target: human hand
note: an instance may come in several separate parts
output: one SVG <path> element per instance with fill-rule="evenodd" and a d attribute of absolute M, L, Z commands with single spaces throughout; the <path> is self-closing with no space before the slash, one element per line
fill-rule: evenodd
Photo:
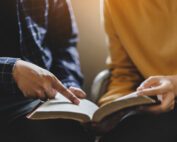
<path fill-rule="evenodd" d="M 176 77 L 174 76 L 153 76 L 143 82 L 137 90 L 138 91 L 138 95 L 155 96 L 161 101 L 161 104 L 159 105 L 152 106 L 143 108 L 143 110 L 158 114 L 161 113 L 167 112 L 173 110 L 175 106 L 175 99 L 176 89 L 175 91 L 176 85 L 175 86 Z"/>
<path fill-rule="evenodd" d="M 79 99 L 77 98 L 81 98 L 85 97 L 85 93 L 84 93 L 80 90 L 73 88 L 75 89 L 66 89 L 60 81 L 50 72 L 46 70 L 31 63 L 26 62 L 21 60 L 20 60 L 16 62 L 16 63 L 13 70 L 13 76 L 20 90 L 21 90 L 25 97 L 31 98 L 35 98 L 43 100 L 56 98 L 55 97 L 56 93 L 59 92 L 62 94 L 72 102 L 76 104 L 79 104 Z"/>
<path fill-rule="evenodd" d="M 69 90 L 76 96 L 81 99 L 82 99 L 86 98 L 86 94 L 82 89 L 74 87 L 70 87 Z"/>

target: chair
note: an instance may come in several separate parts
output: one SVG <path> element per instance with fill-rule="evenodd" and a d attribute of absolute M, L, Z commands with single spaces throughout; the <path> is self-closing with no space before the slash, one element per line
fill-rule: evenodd
<path fill-rule="evenodd" d="M 95 78 L 92 85 L 91 90 L 91 94 L 90 98 L 93 102 L 97 102 L 102 95 L 106 92 L 108 83 L 109 83 L 110 74 L 111 74 L 109 70 L 104 70 L 100 72 Z"/>

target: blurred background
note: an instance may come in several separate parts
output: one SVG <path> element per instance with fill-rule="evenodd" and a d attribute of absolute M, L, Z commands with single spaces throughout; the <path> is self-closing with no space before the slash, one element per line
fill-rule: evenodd
<path fill-rule="evenodd" d="M 72 4 L 77 22 L 80 34 L 80 41 L 78 47 L 78 48 L 80 55 L 82 71 L 85 77 L 85 80 L 84 89 L 88 94 L 89 95 L 90 93 L 91 85 L 94 78 L 101 70 L 105 69 L 105 63 L 108 52 L 106 45 L 105 35 L 104 30 L 103 24 L 101 21 L 101 12 L 100 0 L 72 0 Z"/>

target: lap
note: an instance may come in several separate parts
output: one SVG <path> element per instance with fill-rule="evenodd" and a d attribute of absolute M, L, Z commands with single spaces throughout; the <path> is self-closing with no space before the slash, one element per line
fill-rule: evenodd
<path fill-rule="evenodd" d="M 109 133 L 104 136 L 101 141 L 104 142 L 130 142 L 134 141 L 139 142 L 176 142 L 177 140 L 177 112 L 175 109 L 175 111 L 163 114 L 157 116 L 145 114 L 138 115 L 129 117 L 123 121 L 113 130 Z"/>
<path fill-rule="evenodd" d="M 18 119 L 11 124 L 10 124 L 6 130 L 6 135 L 9 136 L 5 138 L 8 142 L 12 142 L 16 141 L 21 142 L 41 142 L 39 141 L 46 142 L 77 142 L 81 141 L 88 142 L 92 142 L 94 138 L 88 131 L 77 122 L 76 121 L 62 120 L 45 120 L 35 121 L 29 120 L 25 118 L 22 118 Z"/>

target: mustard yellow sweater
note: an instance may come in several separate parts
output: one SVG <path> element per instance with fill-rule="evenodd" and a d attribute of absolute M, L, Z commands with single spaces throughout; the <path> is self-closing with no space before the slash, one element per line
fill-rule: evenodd
<path fill-rule="evenodd" d="M 136 90 L 136 87 L 145 79 L 150 76 L 157 75 L 170 75 L 177 74 L 177 0 L 104 0 L 104 8 L 105 26 L 106 32 L 108 36 L 109 42 L 110 57 L 108 63 L 108 65 L 112 73 L 112 77 L 110 78 L 110 82 L 107 93 L 100 99 L 99 104 L 103 105 L 103 104 L 108 102 L 116 98 L 129 93 Z"/>

